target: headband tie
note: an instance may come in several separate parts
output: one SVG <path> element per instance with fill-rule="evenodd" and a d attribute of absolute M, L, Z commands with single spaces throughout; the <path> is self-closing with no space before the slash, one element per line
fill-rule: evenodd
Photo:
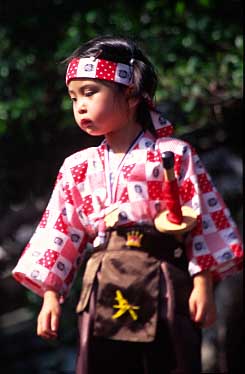
<path fill-rule="evenodd" d="M 159 111 L 155 109 L 156 110 L 150 110 L 150 114 L 154 129 L 155 129 L 156 135 L 157 138 L 166 137 L 170 137 L 172 136 L 174 131 L 172 123 L 167 120 L 164 115 L 164 114 Z"/>
<path fill-rule="evenodd" d="M 133 67 L 122 63 L 118 63 L 101 59 L 97 59 L 93 57 L 87 58 L 73 58 L 70 62 L 67 69 L 66 78 L 66 84 L 67 86 L 72 79 L 86 78 L 99 79 L 106 80 L 122 84 L 129 86 L 132 82 L 133 72 Z"/>

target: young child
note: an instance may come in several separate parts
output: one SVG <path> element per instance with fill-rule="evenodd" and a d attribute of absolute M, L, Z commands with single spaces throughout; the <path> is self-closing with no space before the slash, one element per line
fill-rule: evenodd
<path fill-rule="evenodd" d="M 62 302 L 67 296 L 80 262 L 84 250 L 89 243 L 93 245 L 93 251 L 87 263 L 83 279 L 81 296 L 77 306 L 80 337 L 76 374 L 113 373 L 162 373 L 201 373 L 200 354 L 201 328 L 209 326 L 215 321 L 215 305 L 213 295 L 213 283 L 237 271 L 242 264 L 242 248 L 238 232 L 228 210 L 209 177 L 194 149 L 187 143 L 172 137 L 172 126 L 155 107 L 153 101 L 157 83 L 157 78 L 153 66 L 133 41 L 122 38 L 100 37 L 89 41 L 76 50 L 67 60 L 66 84 L 72 101 L 75 120 L 81 130 L 93 136 L 104 136 L 104 141 L 99 146 L 82 150 L 67 158 L 60 169 L 50 201 L 37 228 L 13 272 L 15 279 L 42 297 L 43 303 L 38 319 L 37 334 L 46 339 L 57 338 Z M 196 225 L 183 234 L 163 232 L 155 225 L 156 219 L 168 207 L 164 188 L 166 181 L 162 160 L 164 153 L 171 151 L 174 155 L 174 172 L 177 182 L 181 204 L 192 208 L 196 215 Z"/>

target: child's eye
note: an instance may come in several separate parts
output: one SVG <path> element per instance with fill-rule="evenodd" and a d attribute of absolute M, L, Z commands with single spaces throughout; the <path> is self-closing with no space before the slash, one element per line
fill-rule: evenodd
<path fill-rule="evenodd" d="M 84 95 L 88 97 L 93 95 L 95 92 L 96 91 L 90 90 L 85 90 L 84 93 Z"/>
<path fill-rule="evenodd" d="M 75 97 L 70 97 L 71 101 L 74 102 L 77 100 Z"/>

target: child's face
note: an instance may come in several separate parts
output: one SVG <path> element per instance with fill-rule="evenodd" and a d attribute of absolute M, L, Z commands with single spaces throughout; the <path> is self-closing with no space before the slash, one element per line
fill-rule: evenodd
<path fill-rule="evenodd" d="M 125 94 L 122 92 L 119 94 L 109 86 L 102 83 L 98 80 L 90 79 L 71 80 L 68 86 L 68 91 L 73 103 L 73 111 L 76 122 L 81 129 L 91 135 L 97 136 L 106 135 L 114 132 L 120 130 L 128 124 L 128 115 L 129 109 Z"/>

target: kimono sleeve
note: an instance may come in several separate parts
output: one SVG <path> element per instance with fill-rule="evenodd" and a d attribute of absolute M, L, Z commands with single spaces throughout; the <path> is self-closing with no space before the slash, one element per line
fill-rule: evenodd
<path fill-rule="evenodd" d="M 189 263 L 189 272 L 192 275 L 204 270 L 208 270 L 212 273 L 214 280 L 220 280 L 236 272 L 242 268 L 243 250 L 240 236 L 236 225 L 231 216 L 230 212 L 223 199 L 217 190 L 194 148 L 187 143 L 182 147 L 182 154 L 177 157 L 177 162 L 180 197 L 182 205 L 191 206 L 195 211 L 197 215 L 197 226 L 186 236 L 186 246 Z"/>
<path fill-rule="evenodd" d="M 69 177 L 69 168 L 65 167 L 65 162 L 59 172 L 57 178 L 52 194 L 46 209 L 34 233 L 29 242 L 26 246 L 17 264 L 12 272 L 13 277 L 23 285 L 37 294 L 42 297 L 45 291 L 50 289 L 55 291 L 64 298 L 68 293 L 75 275 L 78 269 L 82 252 L 87 242 L 87 236 L 80 218 L 76 209 L 76 201 L 79 195 L 75 185 Z"/>

